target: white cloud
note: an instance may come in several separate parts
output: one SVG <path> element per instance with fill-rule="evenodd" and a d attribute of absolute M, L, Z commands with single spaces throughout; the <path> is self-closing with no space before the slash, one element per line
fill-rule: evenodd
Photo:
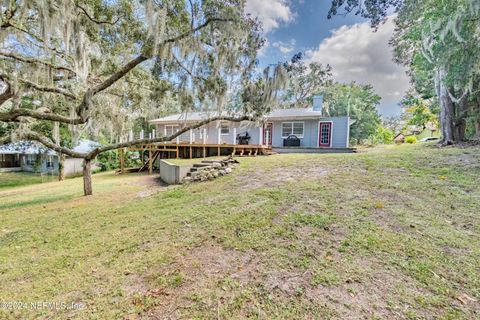
<path fill-rule="evenodd" d="M 268 33 L 269 32 L 279 27 L 281 23 L 287 23 L 293 21 L 294 15 L 291 9 L 287 0 L 247 0 L 245 10 L 246 12 L 251 14 L 259 19 L 262 23 L 264 32 Z"/>
<path fill-rule="evenodd" d="M 341 82 L 350 82 L 355 81 L 362 84 L 371 84 L 375 90 L 382 98 L 380 111 L 384 114 L 390 114 L 399 113 L 400 109 L 395 107 L 409 87 L 409 79 L 403 67 L 393 62 L 392 50 L 388 43 L 394 30 L 393 18 L 391 18 L 374 33 L 368 22 L 342 27 L 332 31 L 332 35 L 322 41 L 316 50 L 307 50 L 306 55 L 307 60 L 320 62 L 324 64 L 330 64 L 333 68 L 334 79 Z"/>
<path fill-rule="evenodd" d="M 295 47 L 296 42 L 295 39 L 293 39 L 288 42 L 277 41 L 272 44 L 272 47 L 277 48 L 283 55 L 287 55 L 293 51 Z"/>

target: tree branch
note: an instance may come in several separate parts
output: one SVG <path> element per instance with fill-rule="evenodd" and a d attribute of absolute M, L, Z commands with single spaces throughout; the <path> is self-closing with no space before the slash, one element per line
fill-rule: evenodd
<path fill-rule="evenodd" d="M 188 37 L 188 36 L 192 35 L 197 32 L 214 22 L 234 22 L 237 20 L 233 19 L 213 18 L 209 18 L 202 24 L 188 31 L 177 36 L 172 38 L 167 39 L 162 43 L 173 43 Z"/>
<path fill-rule="evenodd" d="M 0 55 L 9 58 L 14 59 L 14 60 L 26 63 L 34 64 L 38 64 L 47 66 L 53 69 L 75 73 L 73 69 L 67 67 L 54 65 L 54 64 L 44 61 L 28 57 L 20 56 L 13 53 L 11 53 L 0 51 Z"/>
<path fill-rule="evenodd" d="M 87 11 L 87 10 L 78 4 L 76 4 L 76 7 L 80 9 L 85 16 L 91 21 L 97 24 L 103 24 L 114 25 L 123 17 L 121 16 L 120 16 L 113 22 L 108 21 L 104 20 L 98 20 L 92 17 Z"/>
<path fill-rule="evenodd" d="M 75 125 L 81 124 L 87 122 L 80 118 L 71 118 L 59 115 L 52 113 L 46 113 L 28 109 L 22 108 L 18 108 L 8 112 L 4 112 L 0 113 L 0 122 L 20 122 L 20 117 L 30 117 L 39 120 L 44 120 L 55 121 Z"/>
<path fill-rule="evenodd" d="M 32 88 L 38 91 L 54 93 L 63 95 L 68 98 L 75 100 L 77 99 L 77 96 L 67 91 L 60 88 L 43 86 L 37 84 L 27 80 L 23 79 L 19 79 L 19 81 L 23 83 L 28 87 Z"/>
<path fill-rule="evenodd" d="M 4 82 L 6 85 L 6 87 L 3 93 L 0 94 L 0 106 L 4 103 L 10 99 L 14 96 L 14 93 L 9 82 L 8 81 L 4 76 L 0 74 L 0 81 Z"/>
<path fill-rule="evenodd" d="M 65 59 L 68 55 L 64 52 L 55 48 L 50 47 L 46 45 L 44 40 L 40 37 L 29 31 L 18 26 L 14 24 L 12 24 L 10 20 L 9 20 L 1 25 L 0 24 L 0 29 L 6 29 L 10 27 L 19 31 L 23 33 L 37 41 L 44 44 L 44 46 L 43 46 L 36 44 L 35 45 L 42 48 L 42 49 L 46 49 L 54 52 L 59 55 L 63 58 Z"/>
<path fill-rule="evenodd" d="M 72 157 L 81 158 L 88 160 L 91 160 L 101 153 L 108 151 L 137 145 L 171 141 L 186 132 L 203 126 L 214 121 L 230 121 L 234 122 L 249 121 L 255 121 L 256 119 L 250 116 L 233 117 L 231 116 L 216 116 L 185 127 L 177 132 L 169 136 L 147 139 L 140 139 L 98 147 L 87 153 L 80 153 L 64 147 L 59 146 L 46 137 L 32 131 L 24 132 L 21 137 L 23 139 L 34 140 L 39 142 L 48 148 Z"/>

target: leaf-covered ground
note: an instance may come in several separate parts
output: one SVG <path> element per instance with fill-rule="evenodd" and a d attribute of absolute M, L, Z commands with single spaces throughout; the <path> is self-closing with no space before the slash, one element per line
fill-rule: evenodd
<path fill-rule="evenodd" d="M 195 318 L 236 319 L 245 317 L 268 319 L 475 319 L 480 317 L 480 148 L 436 148 L 432 146 L 393 146 L 347 155 L 282 155 L 240 159 L 241 163 L 234 173 L 211 182 L 182 186 L 164 186 L 150 176 L 131 174 L 121 176 L 111 173 L 94 175 L 94 197 L 82 197 L 81 178 L 0 191 L 0 300 L 1 318 L 158 319 Z M 21 305 L 24 309 L 12 310 L 11 302 L 18 303 L 57 302 L 56 310 Z M 73 302 L 82 307 L 74 311 L 59 304 Z"/>

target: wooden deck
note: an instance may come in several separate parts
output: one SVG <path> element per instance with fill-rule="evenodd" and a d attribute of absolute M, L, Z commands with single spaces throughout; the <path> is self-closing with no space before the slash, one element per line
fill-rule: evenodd
<path fill-rule="evenodd" d="M 148 152 L 148 159 L 144 161 L 141 170 L 148 168 L 149 173 L 152 173 L 153 169 L 153 165 L 157 159 L 184 159 L 203 158 L 211 156 L 221 156 L 225 155 L 240 156 L 248 156 L 267 155 L 272 152 L 271 146 L 257 145 L 217 144 L 183 143 L 165 142 L 167 143 L 158 143 L 135 145 L 127 149 L 131 151 L 135 151 Z M 120 160 L 121 170 L 124 173 L 124 159 L 123 150 L 120 150 L 121 154 Z"/>

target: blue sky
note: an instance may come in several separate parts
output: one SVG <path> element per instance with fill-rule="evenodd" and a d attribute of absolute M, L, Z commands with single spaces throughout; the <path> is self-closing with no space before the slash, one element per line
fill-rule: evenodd
<path fill-rule="evenodd" d="M 344 16 L 336 16 L 329 20 L 327 16 L 331 0 L 247 0 L 246 10 L 263 22 L 267 44 L 260 54 L 260 64 L 263 68 L 269 64 L 289 60 L 292 55 L 300 51 L 304 52 L 306 59 L 332 65 L 335 80 L 348 83 L 353 81 L 372 84 L 375 90 L 383 99 L 379 107 L 380 113 L 386 116 L 400 114 L 398 103 L 409 86 L 408 78 L 403 68 L 392 61 L 391 48 L 387 45 L 394 27 L 391 19 L 376 32 L 372 30 L 366 20 L 352 14 Z"/>

